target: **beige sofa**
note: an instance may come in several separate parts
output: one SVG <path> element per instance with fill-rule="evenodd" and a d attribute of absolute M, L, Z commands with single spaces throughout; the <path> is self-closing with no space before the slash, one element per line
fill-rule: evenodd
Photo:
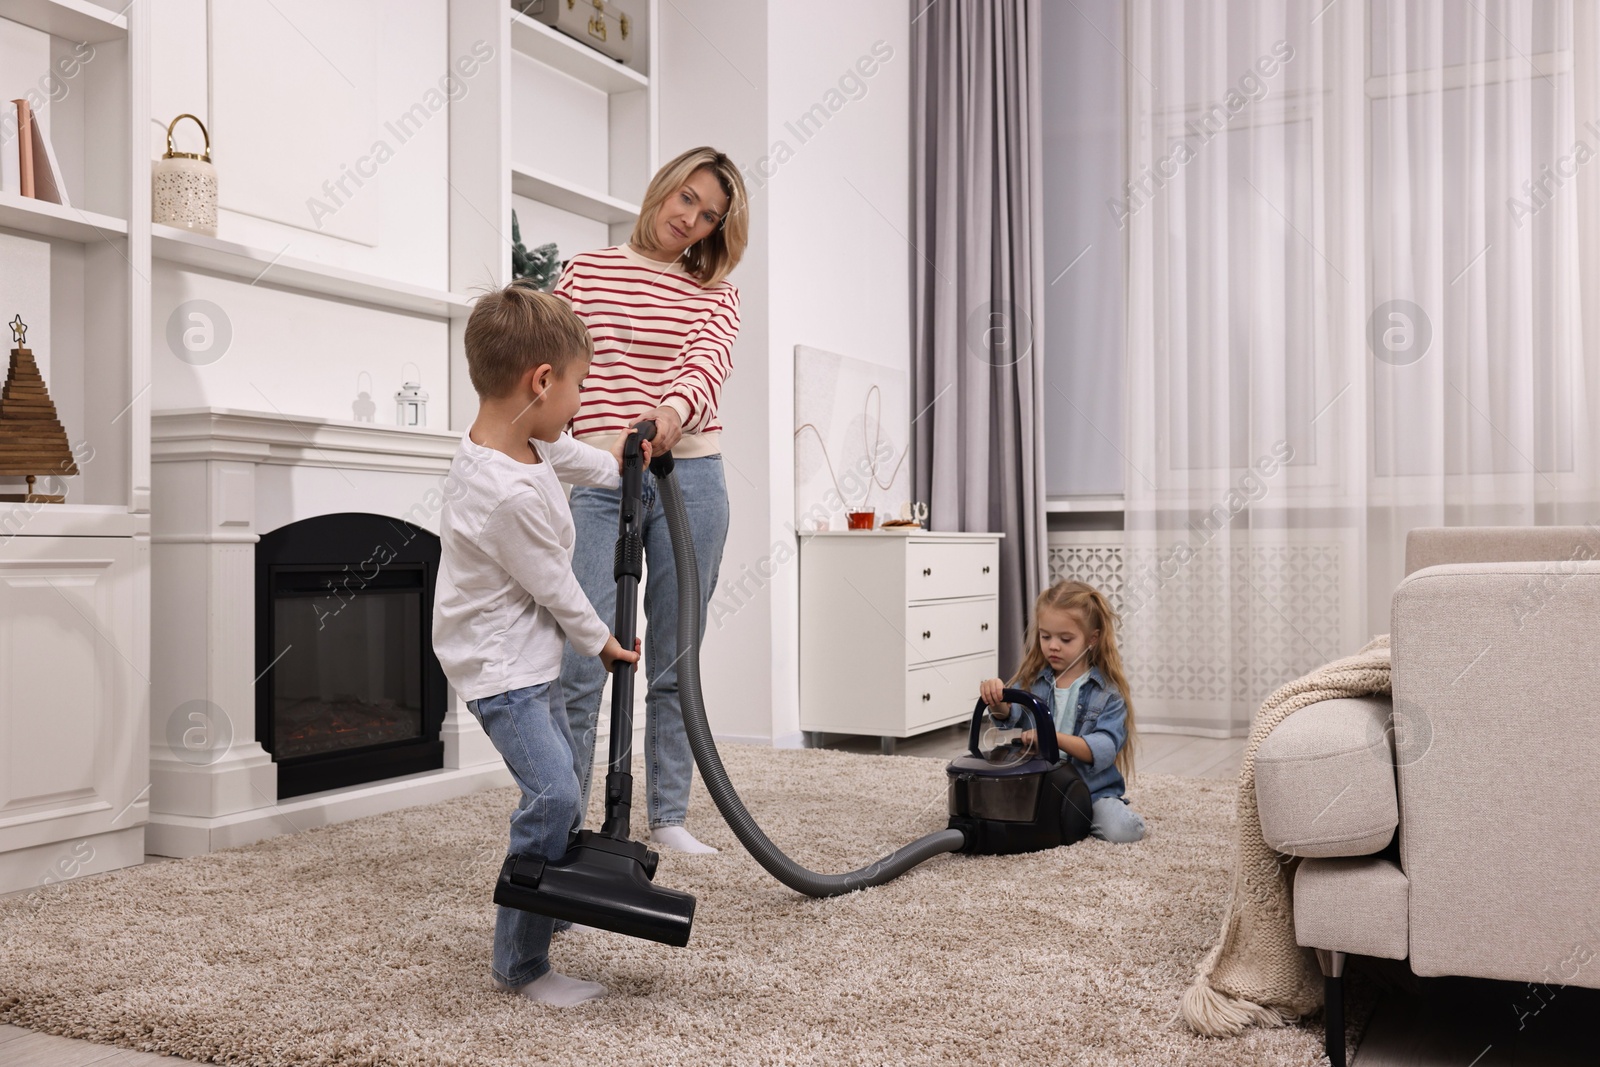
<path fill-rule="evenodd" d="M 1294 877 L 1293 906 L 1297 943 L 1316 950 L 1328 992 L 1328 1054 L 1334 1067 L 1343 1065 L 1342 974 L 1347 953 L 1406 960 L 1418 976 L 1448 975 L 1600 988 L 1600 527 L 1418 529 L 1407 537 L 1406 574 L 1392 601 L 1392 699 L 1335 700 L 1307 707 L 1289 717 L 1264 740 L 1255 759 L 1256 791 L 1264 838 L 1274 850 L 1300 858 Z"/>

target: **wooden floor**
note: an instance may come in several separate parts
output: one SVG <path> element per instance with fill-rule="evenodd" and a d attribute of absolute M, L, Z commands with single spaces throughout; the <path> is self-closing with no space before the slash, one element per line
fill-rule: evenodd
<path fill-rule="evenodd" d="M 1384 993 L 1351 1067 L 1593 1067 L 1600 1062 L 1600 991 L 1572 989 L 1544 990 L 1543 1007 L 1524 985 L 1464 979 L 1410 980 Z M 0 1025 L 0 1065 L 20 1067 L 170 1067 L 187 1061 L 46 1035 L 14 1027 Z M 1234 779 L 1240 768 L 1245 739 L 1218 739 L 1148 733 L 1140 738 L 1136 765 L 1142 772 L 1220 779 Z M 897 743 L 896 754 L 944 759 L 954 758 L 966 749 L 965 726 L 939 730 Z M 828 735 L 820 739 L 827 748 L 872 753 L 880 751 L 879 739 Z"/>

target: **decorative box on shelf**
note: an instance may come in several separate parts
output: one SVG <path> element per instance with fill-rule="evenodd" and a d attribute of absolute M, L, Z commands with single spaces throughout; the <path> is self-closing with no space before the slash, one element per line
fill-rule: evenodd
<path fill-rule="evenodd" d="M 893 752 L 894 741 L 968 719 L 982 679 L 997 676 L 999 533 L 932 533 L 915 527 L 872 531 L 830 531 L 802 535 L 800 590 L 800 719 L 803 732 L 879 736 L 885 752 Z"/>

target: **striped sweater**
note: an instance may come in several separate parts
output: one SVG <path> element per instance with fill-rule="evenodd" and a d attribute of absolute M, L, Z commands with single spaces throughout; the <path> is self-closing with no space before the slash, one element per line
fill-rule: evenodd
<path fill-rule="evenodd" d="M 574 437 L 600 447 L 609 447 L 617 435 L 661 405 L 674 407 L 681 417 L 685 435 L 673 453 L 681 459 L 718 454 L 721 425 L 718 412 L 722 384 L 731 371 L 731 349 L 740 326 L 738 290 L 726 281 L 705 289 L 678 264 L 649 260 L 625 245 L 575 255 L 568 263 L 554 290 L 589 328 L 595 353 L 588 377 L 584 380 L 581 407 L 569 426 Z"/>

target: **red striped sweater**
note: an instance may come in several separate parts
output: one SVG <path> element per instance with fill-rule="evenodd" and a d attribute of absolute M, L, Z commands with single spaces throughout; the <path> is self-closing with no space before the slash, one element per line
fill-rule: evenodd
<path fill-rule="evenodd" d="M 672 406 L 681 415 L 685 436 L 673 453 L 682 459 L 719 453 L 720 422 L 718 412 L 722 384 L 731 371 L 731 349 L 740 326 L 738 290 L 726 281 L 705 289 L 678 264 L 653 261 L 623 245 L 577 255 L 569 261 L 553 292 L 567 301 L 589 330 L 596 350 L 588 377 L 584 380 L 581 407 L 569 426 L 573 436 L 603 447 L 659 405 Z"/>

